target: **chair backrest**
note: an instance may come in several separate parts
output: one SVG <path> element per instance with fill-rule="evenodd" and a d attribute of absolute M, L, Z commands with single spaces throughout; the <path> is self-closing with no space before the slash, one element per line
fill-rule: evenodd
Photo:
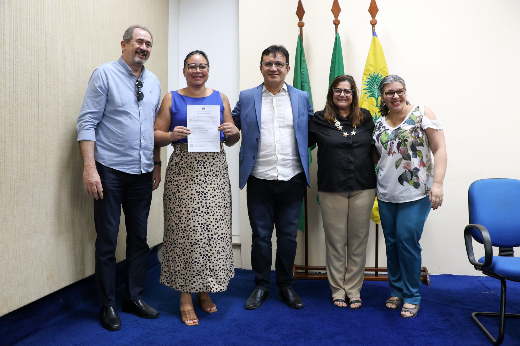
<path fill-rule="evenodd" d="M 489 231 L 493 246 L 500 247 L 513 247 L 520 246 L 520 180 L 512 179 L 485 179 L 476 181 L 471 184 L 468 192 L 469 220 L 469 224 L 480 224 L 486 227 Z M 481 243 L 483 242 L 479 232 L 474 229 L 472 233 L 474 239 Z"/>

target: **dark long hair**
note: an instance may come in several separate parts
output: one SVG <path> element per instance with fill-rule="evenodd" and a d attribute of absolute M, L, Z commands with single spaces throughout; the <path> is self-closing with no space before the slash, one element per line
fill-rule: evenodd
<path fill-rule="evenodd" d="M 358 92 L 355 81 L 352 76 L 348 75 L 342 75 L 335 78 L 332 82 L 328 90 L 326 101 L 324 118 L 331 124 L 336 120 L 339 113 L 337 106 L 333 103 L 333 89 L 337 87 L 338 84 L 345 81 L 349 83 L 351 87 L 352 91 L 352 102 L 350 106 L 350 110 L 349 115 L 351 124 L 354 126 L 359 126 L 363 121 L 364 116 L 360 109 L 359 105 Z"/>

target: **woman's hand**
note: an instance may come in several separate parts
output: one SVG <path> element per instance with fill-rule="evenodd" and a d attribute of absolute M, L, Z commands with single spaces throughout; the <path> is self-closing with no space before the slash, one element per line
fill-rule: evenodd
<path fill-rule="evenodd" d="M 176 126 L 171 133 L 171 142 L 179 141 L 181 139 L 187 138 L 188 135 L 191 134 L 190 130 L 187 128 L 183 126 Z"/>
<path fill-rule="evenodd" d="M 233 136 L 239 133 L 239 131 L 237 127 L 232 123 L 228 122 L 225 122 L 219 126 L 218 129 L 219 131 L 223 131 L 226 138 L 230 136 Z"/>
<path fill-rule="evenodd" d="M 434 211 L 435 210 L 442 205 L 443 199 L 443 186 L 437 183 L 434 183 L 431 188 L 428 195 L 429 195 L 429 199 L 431 202 L 431 207 Z"/>

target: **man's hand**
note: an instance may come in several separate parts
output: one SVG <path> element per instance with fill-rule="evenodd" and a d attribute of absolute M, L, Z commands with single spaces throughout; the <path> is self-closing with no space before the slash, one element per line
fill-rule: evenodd
<path fill-rule="evenodd" d="M 95 141 L 80 141 L 80 147 L 84 161 L 84 168 L 83 177 L 85 192 L 89 195 L 93 196 L 96 200 L 103 199 L 103 190 L 100 177 L 96 168 L 96 164 L 94 159 L 94 155 Z"/>
<path fill-rule="evenodd" d="M 103 190 L 100 177 L 95 167 L 91 167 L 89 168 L 84 168 L 83 177 L 85 192 L 89 195 L 93 196 L 96 200 L 103 199 Z"/>
<path fill-rule="evenodd" d="M 153 174 L 153 185 L 152 190 L 154 190 L 158 188 L 161 181 L 161 168 L 159 165 L 155 165 L 154 167 Z"/>

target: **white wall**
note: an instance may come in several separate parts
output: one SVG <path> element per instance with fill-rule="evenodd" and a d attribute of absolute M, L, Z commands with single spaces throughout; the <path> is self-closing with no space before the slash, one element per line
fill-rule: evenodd
<path fill-rule="evenodd" d="M 238 68 L 239 64 L 238 41 L 238 0 L 221 0 L 217 1 L 205 0 L 170 0 L 169 61 L 169 91 L 186 87 L 186 82 L 182 72 L 183 62 L 186 55 L 193 50 L 202 50 L 207 54 L 210 61 L 210 68 L 209 79 L 206 86 L 224 93 L 229 99 L 232 110 L 238 99 L 239 87 Z M 240 226 L 238 175 L 238 161 L 239 143 L 232 147 L 225 147 L 232 190 L 232 226 L 233 242 L 239 242 Z M 170 145 L 167 150 L 169 159 L 172 149 Z"/>
<path fill-rule="evenodd" d="M 168 42 L 168 81 L 167 92 L 179 89 L 179 76 L 180 72 L 179 65 L 179 36 L 180 29 L 179 25 L 180 9 L 180 0 L 169 0 L 169 19 Z M 170 157 L 172 150 L 171 146 L 169 146 L 167 152 L 168 153 L 167 157 Z"/>
<path fill-rule="evenodd" d="M 517 65 L 520 48 L 518 44 L 520 2 L 515 0 L 475 1 L 448 0 L 430 1 L 404 0 L 380 1 L 376 30 L 382 44 L 390 73 L 402 76 L 406 80 L 410 102 L 428 105 L 444 125 L 448 152 L 448 168 L 444 186 L 445 194 L 443 206 L 429 215 L 421 243 L 423 250 L 423 264 L 431 273 L 476 274 L 466 257 L 462 230 L 468 222 L 467 203 L 467 190 L 472 181 L 492 177 L 520 178 L 520 162 L 515 159 L 516 138 L 514 129 L 519 128 L 520 121 L 513 103 L 520 74 Z M 263 82 L 257 66 L 261 50 L 272 44 L 284 44 L 291 54 L 290 62 L 293 66 L 298 30 L 296 12 L 297 1 L 266 0 L 261 2 L 248 0 L 241 0 L 239 14 L 240 36 L 240 90 L 249 88 Z M 333 1 L 304 0 L 305 15 L 304 43 L 309 69 L 315 110 L 323 109 L 327 88 L 331 54 L 334 40 L 333 16 L 330 11 Z M 370 16 L 368 12 L 370 1 L 339 0 L 341 8 L 339 32 L 342 40 L 345 70 L 360 83 L 371 40 Z M 320 212 L 316 200 L 316 165 L 311 167 L 312 187 L 309 191 L 310 265 L 323 265 L 325 256 Z M 243 250 L 250 236 L 246 207 L 241 203 L 241 235 Z M 372 231 L 369 243 L 368 264 L 373 264 L 374 239 Z M 384 241 L 381 234 L 380 247 L 380 265 L 385 266 Z M 297 262 L 302 263 L 302 243 L 300 238 Z M 290 84 L 294 75 L 290 72 L 286 79 Z M 243 267 L 249 263 L 243 251 Z"/>

